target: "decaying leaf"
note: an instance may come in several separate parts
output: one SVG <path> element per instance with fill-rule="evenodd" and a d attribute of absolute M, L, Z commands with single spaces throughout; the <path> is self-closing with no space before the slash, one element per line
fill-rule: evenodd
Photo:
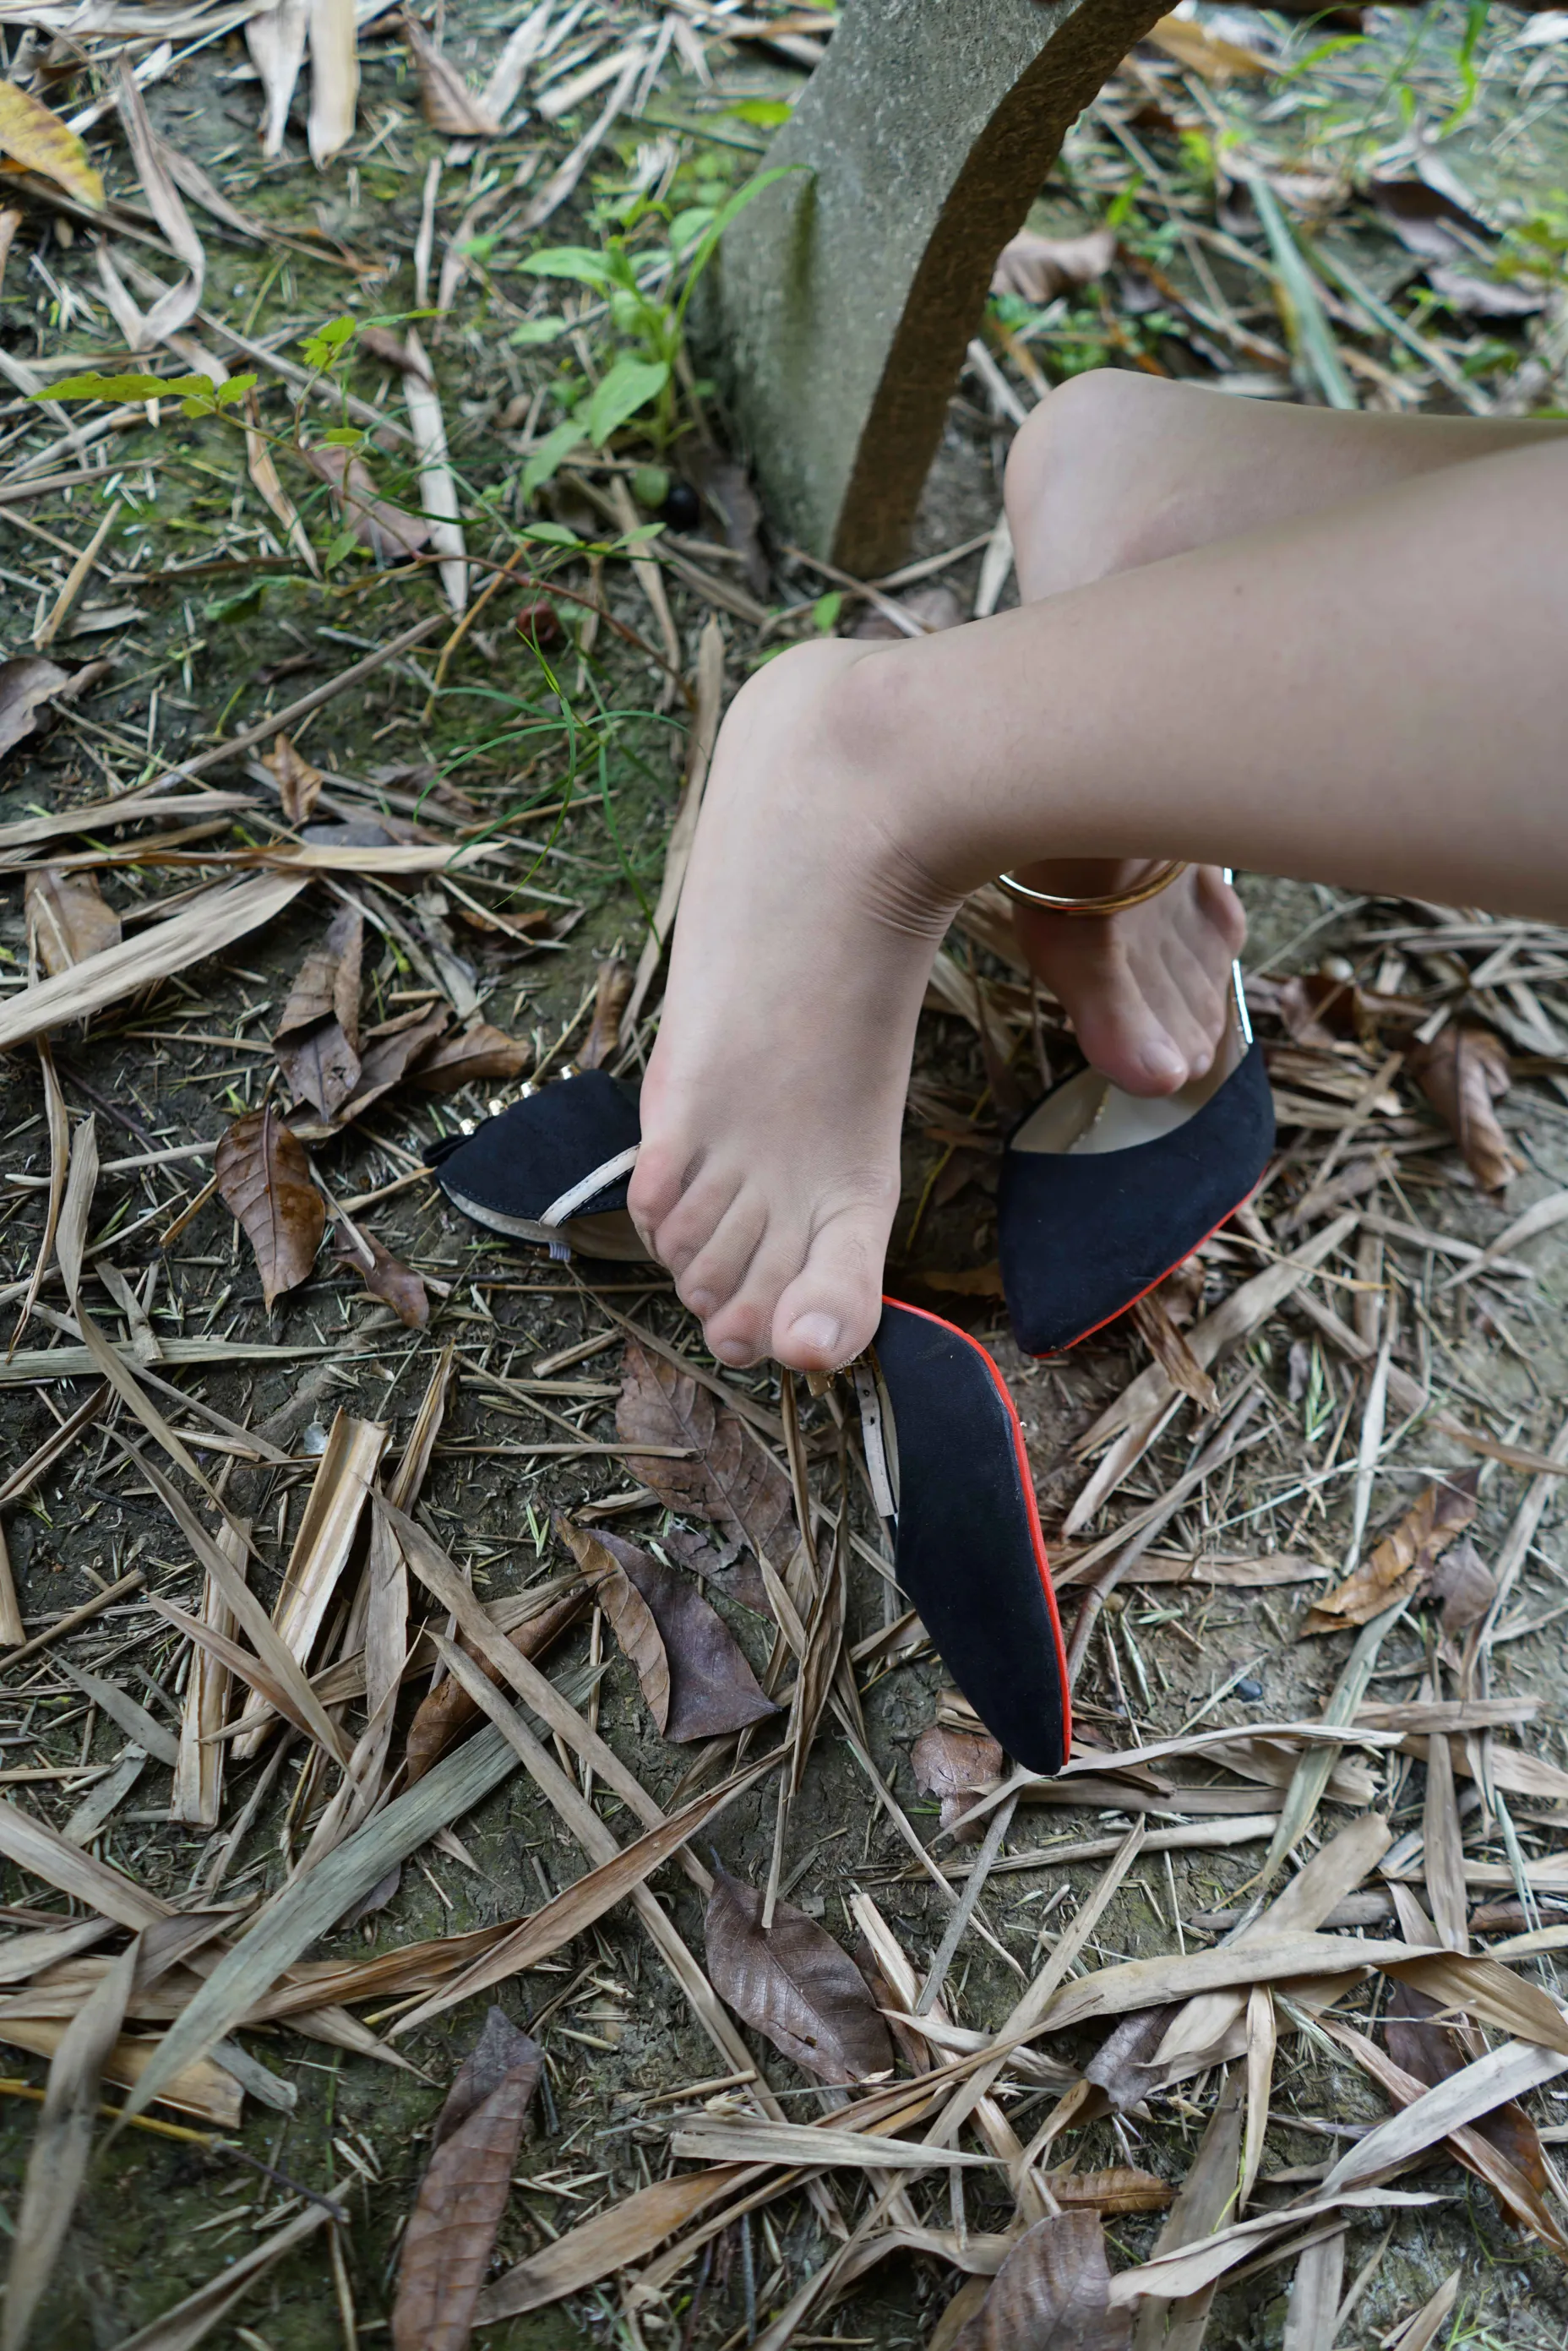
<path fill-rule="evenodd" d="M 739 1416 L 686 1374 L 631 1338 L 623 1357 L 623 1383 L 617 1406 L 617 1435 L 622 1443 L 634 1447 L 639 1442 L 691 1448 L 692 1458 L 683 1459 L 628 1454 L 626 1470 L 650 1486 L 667 1507 L 707 1519 L 782 1569 L 799 1541 L 789 1480 L 767 1451 L 752 1440 Z"/>
<path fill-rule="evenodd" d="M 622 1019 L 631 995 L 633 975 L 632 967 L 618 956 L 602 961 L 598 967 L 593 1016 L 590 1032 L 576 1058 L 582 1069 L 598 1068 L 618 1052 Z"/>
<path fill-rule="evenodd" d="M 406 13 L 402 19 L 404 33 L 414 58 L 419 80 L 422 110 L 428 125 L 443 136 L 464 139 L 497 137 L 502 126 L 475 93 L 470 90 L 459 71 L 429 38 L 415 18 Z"/>
<path fill-rule="evenodd" d="M 1236 78 L 1263 78 L 1273 70 L 1269 61 L 1259 54 L 1214 35 L 1200 25 L 1173 15 L 1159 19 L 1144 38 L 1192 73 L 1221 86 Z"/>
<path fill-rule="evenodd" d="M 49 179 L 91 210 L 101 211 L 105 199 L 101 177 L 90 164 L 81 140 L 45 105 L 11 80 L 0 81 L 0 151 L 17 163 Z"/>
<path fill-rule="evenodd" d="M 307 25 L 311 67 L 311 86 L 307 140 L 313 163 L 321 171 L 353 136 L 359 85 L 355 0 L 307 0 Z"/>
<path fill-rule="evenodd" d="M 1161 1365 L 1174 1386 L 1191 1397 L 1205 1411 L 1218 1410 L 1218 1391 L 1212 1376 L 1197 1361 L 1162 1294 L 1163 1284 L 1134 1301 L 1131 1315 L 1155 1361 Z"/>
<path fill-rule="evenodd" d="M 1117 242 L 1114 231 L 1101 227 L 1076 238 L 1054 238 L 1025 228 L 1005 246 L 996 265 L 991 289 L 994 294 L 1009 294 L 1041 306 L 1063 291 L 1082 287 L 1105 274 L 1115 259 Z"/>
<path fill-rule="evenodd" d="M 272 753 L 263 755 L 261 763 L 277 780 L 285 820 L 297 827 L 308 821 L 317 803 L 324 779 L 320 772 L 298 753 L 286 733 L 278 732 Z"/>
<path fill-rule="evenodd" d="M 356 1118 L 411 1072 L 449 1025 L 450 1014 L 445 1005 L 435 1005 L 424 1011 L 417 1008 L 364 1041 L 360 1084 L 340 1114 L 345 1121 Z"/>
<path fill-rule="evenodd" d="M 358 350 L 401 373 L 421 374 L 429 378 L 428 362 L 421 356 L 416 357 L 403 338 L 387 329 L 371 325 L 361 327 L 356 338 Z"/>
<path fill-rule="evenodd" d="M 977 1795 L 1004 1777 L 1005 1759 L 1001 1746 L 988 1735 L 933 1724 L 921 1732 L 912 1750 L 911 1759 L 917 1785 L 923 1792 L 940 1799 L 940 1827 L 945 1832 L 971 1807 Z M 974 1843 L 983 1838 L 987 1824 L 982 1819 L 959 1833 L 958 1842 Z"/>
<path fill-rule="evenodd" d="M 1428 1582 L 1440 1557 L 1476 1516 L 1479 1470 L 1467 1470 L 1426 1488 L 1406 1517 L 1385 1536 L 1362 1565 L 1336 1589 L 1316 1600 L 1301 1627 L 1303 1635 L 1324 1633 L 1364 1624 L 1402 1597 L 1418 1594 Z"/>
<path fill-rule="evenodd" d="M 422 1277 L 401 1261 L 377 1238 L 356 1226 L 352 1234 L 341 1223 L 335 1232 L 334 1253 L 342 1261 L 352 1266 L 360 1275 L 368 1292 L 391 1307 L 406 1328 L 423 1329 L 429 1322 L 429 1299 Z M 371 1261 L 367 1264 L 360 1244 L 371 1252 Z"/>
<path fill-rule="evenodd" d="M 719 1867 L 706 1913 L 706 1945 L 708 1974 L 716 1991 L 734 2011 L 811 2074 L 832 2085 L 878 2080 L 893 2070 L 894 2052 L 888 2028 L 863 1978 L 847 1953 L 800 1910 L 784 1901 L 776 1902 L 771 1929 L 765 1933 L 760 1923 L 764 1896 Z"/>
<path fill-rule="evenodd" d="M 664 1738 L 679 1742 L 732 1733 L 779 1710 L 761 1689 L 738 1644 L 710 1604 L 675 1573 L 633 1544 L 608 1531 L 594 1534 L 562 1517 L 556 1522 L 612 1623 L 618 1643 L 635 1668 L 655 1725 Z"/>
<path fill-rule="evenodd" d="M 1429 2088 L 1458 2073 L 1466 2062 L 1450 2031 L 1431 2020 L 1439 2013 L 1439 2002 L 1396 1980 L 1391 1980 L 1384 2023 L 1385 2039 L 1390 2058 L 1423 2086 Z M 1543 2153 L 1535 2126 L 1517 2101 L 1509 2101 L 1476 2119 L 1470 2127 L 1489 2140 L 1540 2195 L 1549 2187 Z"/>
<path fill-rule="evenodd" d="M 265 1302 L 269 1308 L 277 1297 L 304 1280 L 309 1274 L 325 1229 L 326 1205 L 310 1178 L 309 1162 L 303 1146 L 270 1104 L 233 1123 L 219 1142 L 214 1165 L 218 1192 L 250 1239 L 261 1277 Z"/>
<path fill-rule="evenodd" d="M 1490 1191 L 1505 1186 L 1520 1164 L 1510 1149 L 1491 1105 L 1510 1091 L 1511 1072 L 1508 1052 L 1500 1038 L 1491 1030 L 1452 1022 L 1433 1040 L 1412 1051 L 1408 1066 L 1429 1102 L 1448 1125 L 1479 1187 Z"/>
<path fill-rule="evenodd" d="M 409 1726 L 405 1752 L 405 1784 L 411 1786 L 426 1774 L 460 1733 L 478 1719 L 478 1707 L 456 1677 L 449 1676 L 423 1698 Z M 589 1595 L 580 1588 L 559 1598 L 506 1636 L 525 1658 L 538 1659 L 582 1613 Z M 488 1679 L 496 1679 L 487 1662 L 480 1658 L 477 1662 Z"/>
<path fill-rule="evenodd" d="M 1128 2351 L 1132 2339 L 1130 2313 L 1108 2307 L 1110 2278 L 1100 2217 L 1092 2210 L 1068 2210 L 1038 2222 L 1020 2238 L 998 2271 L 981 2306 L 956 2335 L 952 2351 Z"/>
<path fill-rule="evenodd" d="M 0 663 L 0 757 L 38 728 L 43 707 L 68 683 L 68 673 L 38 655 L 20 655 Z"/>
<path fill-rule="evenodd" d="M 496 2232 L 510 2192 L 511 2174 L 527 2110 L 543 2069 L 544 2051 L 492 2005 L 479 2040 L 455 2081 L 434 2127 L 433 2152 L 404 2233 L 392 2325 L 393 2351 L 463 2351 L 471 2336 L 476 2304 L 491 2256 Z"/>
<path fill-rule="evenodd" d="M 278 1063 L 297 1100 L 307 1100 L 327 1118 L 335 1117 L 361 1083 L 361 1063 L 359 1052 L 359 1003 L 362 958 L 363 918 L 356 907 L 341 907 L 336 914 L 321 945 L 308 952 L 294 983 L 273 1038 Z"/>
<path fill-rule="evenodd" d="M 1442 1602 L 1442 1626 L 1445 1638 L 1450 1640 L 1481 1619 L 1497 1594 L 1497 1582 L 1468 1535 L 1447 1550 L 1433 1573 L 1428 1587 L 1431 1596 Z"/>
<path fill-rule="evenodd" d="M 392 563 L 421 552 L 431 538 L 428 522 L 388 503 L 377 495 L 370 468 L 361 457 L 334 444 L 302 445 L 298 452 L 311 470 L 330 487 L 335 507 L 344 522 L 381 563 Z"/>
<path fill-rule="evenodd" d="M 71 872 L 45 867 L 29 871 L 25 885 L 25 911 L 30 944 L 45 971 L 52 977 L 120 943 L 120 918 L 104 899 L 95 875 L 88 872 Z"/>
<path fill-rule="evenodd" d="M 411 1074 L 412 1082 L 423 1092 L 448 1092 L 475 1082 L 509 1082 L 521 1075 L 532 1061 L 532 1048 L 527 1040 L 515 1039 L 491 1024 L 482 1022 L 444 1039 L 420 1059 Z"/>

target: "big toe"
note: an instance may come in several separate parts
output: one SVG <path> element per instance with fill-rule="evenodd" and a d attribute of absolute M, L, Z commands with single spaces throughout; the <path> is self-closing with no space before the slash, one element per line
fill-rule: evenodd
<path fill-rule="evenodd" d="M 1191 1073 L 1188 1057 L 1151 1008 L 1134 977 L 1125 970 L 1100 974 L 1067 1003 L 1081 1049 L 1092 1066 L 1130 1094 L 1162 1097 L 1178 1091 Z"/>
<path fill-rule="evenodd" d="M 859 1212 L 836 1217 L 814 1237 L 800 1273 L 782 1290 L 773 1313 L 770 1351 L 779 1363 L 806 1373 L 838 1370 L 870 1345 L 881 1316 L 881 1278 L 887 1238 L 885 1225 L 871 1212 Z"/>

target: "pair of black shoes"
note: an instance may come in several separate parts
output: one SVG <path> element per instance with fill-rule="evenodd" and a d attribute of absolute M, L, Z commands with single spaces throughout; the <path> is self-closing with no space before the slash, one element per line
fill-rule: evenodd
<path fill-rule="evenodd" d="M 1060 1771 L 1071 1741 L 1066 1660 L 1022 1433 L 1005 1381 L 986 1349 L 951 1323 L 888 1299 L 869 1356 L 853 1367 L 872 1479 L 894 1531 L 896 1573 L 955 1681 L 1002 1747 L 1026 1769 Z M 1005 1148 L 998 1193 L 998 1247 L 1009 1313 L 1020 1348 L 1038 1356 L 1069 1347 L 1124 1311 L 1193 1252 L 1255 1189 L 1273 1144 L 1273 1109 L 1260 1049 L 1251 1042 L 1239 985 L 1231 1035 L 1209 1074 L 1164 1101 L 1135 1100 L 1091 1070 L 1058 1087 L 1012 1130 Z M 641 1134 L 636 1089 L 595 1070 L 529 1090 L 506 1111 L 430 1155 L 453 1204 L 487 1228 L 566 1253 L 627 1258 L 645 1255 L 624 1211 Z"/>

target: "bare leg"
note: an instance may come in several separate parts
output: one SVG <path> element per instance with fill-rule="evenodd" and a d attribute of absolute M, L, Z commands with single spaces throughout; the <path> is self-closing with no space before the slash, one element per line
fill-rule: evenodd
<path fill-rule="evenodd" d="M 1040 404 L 1014 440 L 1006 488 L 1021 599 L 1031 601 L 1268 525 L 1283 523 L 1435 470 L 1533 443 L 1563 428 L 1532 423 L 1357 414 L 1227 398 L 1133 372 L 1103 370 L 1075 378 Z M 1131 1092 L 1166 1093 L 1208 1067 L 1224 1029 L 1228 967 L 1246 935 L 1241 904 L 1213 865 L 1194 870 L 1157 901 L 1114 919 L 1068 918 L 1021 907 L 1015 914 L 1020 943 L 1033 968 L 1064 1004 L 1087 1059 Z M 1062 895 L 1100 895 L 1124 885 L 1144 870 L 1140 860 L 1044 862 L 1023 875 L 1033 886 Z"/>
<path fill-rule="evenodd" d="M 769 665 L 743 689 L 722 733 L 676 934 L 664 1021 L 644 1091 L 644 1145 L 632 1208 L 727 1361 L 771 1353 L 806 1369 L 841 1362 L 864 1345 L 877 1320 L 878 1274 L 896 1198 L 899 1121 L 919 1006 L 937 938 L 962 895 L 999 869 L 1032 860 L 1175 855 L 1563 919 L 1568 915 L 1568 808 L 1561 747 L 1568 733 L 1568 446 L 1546 434 L 1523 446 L 1458 464 L 1052 594 L 995 620 L 911 643 L 806 646 Z"/>

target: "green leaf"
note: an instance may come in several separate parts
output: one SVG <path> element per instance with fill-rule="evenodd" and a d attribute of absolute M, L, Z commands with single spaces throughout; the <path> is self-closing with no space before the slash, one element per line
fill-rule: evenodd
<path fill-rule="evenodd" d="M 694 250 L 676 311 L 677 320 L 683 319 L 695 285 L 728 225 L 764 191 L 792 172 L 808 169 L 802 164 L 775 167 L 758 173 L 718 206 L 709 225 Z"/>
<path fill-rule="evenodd" d="M 322 437 L 326 444 L 350 449 L 361 447 L 365 442 L 367 436 L 361 429 L 350 426 L 338 426 L 327 430 Z"/>
<path fill-rule="evenodd" d="M 551 478 L 560 465 L 587 437 L 582 424 L 575 419 L 568 419 L 552 430 L 530 455 L 524 467 L 521 486 L 524 497 L 530 499 L 539 486 Z"/>
<path fill-rule="evenodd" d="M 653 521 L 640 525 L 622 538 L 616 544 L 626 547 L 641 546 L 664 535 L 665 525 L 661 521 Z"/>
<path fill-rule="evenodd" d="M 669 243 L 673 253 L 678 257 L 691 247 L 711 225 L 715 215 L 715 206 L 700 204 L 684 210 L 675 215 L 670 225 Z"/>
<path fill-rule="evenodd" d="M 842 591 L 835 590 L 822 595 L 812 607 L 812 622 L 821 634 L 831 634 L 835 629 L 843 602 Z"/>
<path fill-rule="evenodd" d="M 614 272 L 610 257 L 595 249 L 583 247 L 543 248 L 517 265 L 524 272 L 546 277 L 571 279 L 597 288 L 605 288 L 613 281 Z"/>
<path fill-rule="evenodd" d="M 523 532 L 524 538 L 549 545 L 575 548 L 582 544 L 578 535 L 564 526 L 548 520 L 528 525 Z"/>
<path fill-rule="evenodd" d="M 326 323 L 302 342 L 303 353 L 310 369 L 325 372 L 333 367 L 343 348 L 356 332 L 356 322 L 348 317 L 340 317 Z"/>
<path fill-rule="evenodd" d="M 618 360 L 596 387 L 588 404 L 587 418 L 590 435 L 595 447 L 601 446 L 618 427 L 662 393 L 672 373 L 666 361 L 651 362 L 630 358 Z"/>
<path fill-rule="evenodd" d="M 216 390 L 216 405 L 225 408 L 243 399 L 247 392 L 254 388 L 259 379 L 255 373 L 244 373 L 231 378 Z"/>
<path fill-rule="evenodd" d="M 198 382 L 211 392 L 212 384 L 206 377 L 178 379 L 169 381 L 146 373 L 110 376 L 90 371 L 68 378 L 34 398 L 54 401 L 71 399 L 96 399 L 117 403 L 157 398 Z"/>
<path fill-rule="evenodd" d="M 726 109 L 727 116 L 763 128 L 777 128 L 790 120 L 793 109 L 789 101 L 757 99 L 740 101 Z"/>
<path fill-rule="evenodd" d="M 511 345 L 524 347 L 548 344 L 555 341 L 568 331 L 568 321 L 562 317 L 547 315 L 532 319 L 526 320 L 514 329 L 508 340 Z"/>
<path fill-rule="evenodd" d="M 357 530 L 350 526 L 336 535 L 325 550 L 325 563 L 329 569 L 345 559 L 360 544 Z"/>

